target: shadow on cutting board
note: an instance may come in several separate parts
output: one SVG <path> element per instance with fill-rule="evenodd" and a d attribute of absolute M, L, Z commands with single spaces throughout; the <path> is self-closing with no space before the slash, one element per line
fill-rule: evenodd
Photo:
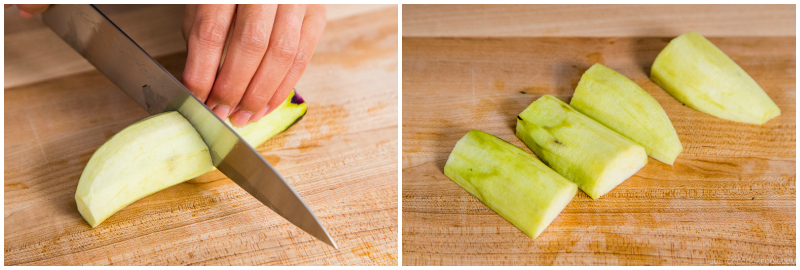
<path fill-rule="evenodd" d="M 653 37 L 643 36 L 647 33 L 681 33 L 691 31 L 691 30 L 666 29 L 662 27 L 655 27 L 641 30 L 642 36 L 634 39 L 631 50 L 636 64 L 649 79 L 651 67 L 657 56 L 667 45 L 671 40 L 678 36 L 664 37 Z"/>

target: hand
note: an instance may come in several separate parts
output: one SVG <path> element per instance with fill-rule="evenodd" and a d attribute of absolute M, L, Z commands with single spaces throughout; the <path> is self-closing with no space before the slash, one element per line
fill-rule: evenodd
<path fill-rule="evenodd" d="M 188 54 L 182 80 L 185 86 L 199 98 L 222 119 L 230 116 L 232 125 L 240 127 L 251 121 L 257 121 L 280 105 L 288 96 L 307 66 L 323 31 L 326 23 L 326 14 L 324 5 L 186 5 L 182 31 L 187 42 Z M 228 43 L 227 51 L 222 53 Z"/>
<path fill-rule="evenodd" d="M 24 17 L 25 18 L 31 18 L 36 14 L 44 12 L 49 6 L 49 4 L 17 4 L 19 11 L 20 16 Z M 4 7 L 5 8 L 12 6 L 12 4 L 5 4 Z"/>

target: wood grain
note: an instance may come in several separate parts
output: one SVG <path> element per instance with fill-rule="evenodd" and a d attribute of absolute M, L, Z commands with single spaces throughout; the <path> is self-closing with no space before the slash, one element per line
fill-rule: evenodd
<path fill-rule="evenodd" d="M 371 10 L 371 11 L 329 22 L 311 63 L 296 88 L 309 104 L 308 113 L 300 122 L 256 149 L 281 172 L 319 217 L 339 246 L 337 251 L 307 234 L 267 208 L 228 179 L 203 183 L 187 182 L 169 188 L 131 204 L 92 230 L 76 209 L 74 194 L 80 174 L 94 151 L 121 129 L 147 116 L 146 112 L 98 72 L 87 72 L 5 90 L 4 205 L 4 265 L 397 265 L 398 164 L 397 7 Z M 181 52 L 157 58 L 177 78 L 181 75 L 186 53 Z"/>
<path fill-rule="evenodd" d="M 683 265 L 701 264 L 724 265 L 795 265 L 796 112 L 795 37 L 726 37 L 710 39 L 754 78 L 783 111 L 781 115 L 762 126 L 746 124 L 719 119 L 684 106 L 648 79 L 649 67 L 671 38 L 642 37 L 638 38 L 403 38 L 403 121 L 402 248 L 404 265 Z M 530 151 L 514 134 L 516 115 L 541 95 L 552 94 L 568 102 L 583 72 L 595 63 L 601 63 L 627 76 L 642 87 L 660 103 L 672 121 L 684 148 L 673 167 L 651 159 L 641 171 L 595 202 L 581 191 L 546 230 L 534 241 L 446 177 L 442 171 L 448 156 L 458 139 L 471 129 L 483 130 Z"/>
<path fill-rule="evenodd" d="M 674 36 L 691 31 L 697 31 L 706 36 L 795 36 L 795 5 L 403 5 L 403 37 L 539 37 L 543 36 L 576 37 L 636 37 L 647 36 L 651 37 Z"/>

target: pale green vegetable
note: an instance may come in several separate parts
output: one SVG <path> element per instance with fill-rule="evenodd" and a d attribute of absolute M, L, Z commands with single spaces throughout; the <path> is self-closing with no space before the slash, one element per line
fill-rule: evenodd
<path fill-rule="evenodd" d="M 125 128 L 105 143 L 94 153 L 80 178 L 75 197 L 79 212 L 91 226 L 95 227 L 112 215 L 126 206 L 140 199 L 156 192 L 209 172 L 215 170 L 206 144 L 191 124 L 180 113 L 172 111 L 154 115 Z M 234 130 L 252 146 L 261 144 L 271 137 L 283 131 L 306 113 L 307 105 L 292 92 L 287 100 L 271 113 L 265 116 L 259 121 Z"/>
<path fill-rule="evenodd" d="M 213 169 L 207 146 L 191 124 L 177 112 L 168 112 L 147 118 L 128 127 L 113 137 L 96 151 L 90 160 L 80 178 L 75 197 L 79 211 L 93 228 L 108 217 L 130 203 L 153 193 L 207 172 Z"/>
<path fill-rule="evenodd" d="M 760 125 L 777 116 L 782 112 L 763 90 L 745 71 L 723 52 L 700 34 L 695 32 L 689 32 L 674 39 L 660 52 L 652 66 L 650 76 L 653 81 L 681 102 L 692 108 L 719 118 L 735 121 Z"/>
<path fill-rule="evenodd" d="M 445 175 L 529 236 L 535 238 L 541 234 L 572 199 L 577 191 L 577 186 L 557 173 L 523 150 L 492 135 L 476 130 L 472 130 L 459 140 L 450 155 L 444 168 Z"/>
<path fill-rule="evenodd" d="M 304 116 L 307 110 L 307 104 L 293 90 L 285 101 L 274 110 L 257 122 L 250 123 L 241 128 L 231 125 L 230 119 L 226 119 L 226 123 L 251 146 L 255 147 L 262 144 L 274 136 L 284 131 Z"/>
<path fill-rule="evenodd" d="M 566 178 L 578 184 L 578 187 L 592 198 L 596 200 L 633 175 L 647 163 L 647 156 L 644 148 L 628 139 L 577 111 L 569 105 L 551 95 L 545 95 L 531 104 L 518 116 L 516 134 L 534 153 L 554 170 Z"/>
<path fill-rule="evenodd" d="M 659 103 L 648 93 L 633 81 L 609 68 L 599 64 L 595 64 L 584 73 L 571 100 L 570 105 L 585 115 L 639 144 L 643 146 L 649 156 L 667 164 L 672 165 L 683 148 L 671 121 Z"/>

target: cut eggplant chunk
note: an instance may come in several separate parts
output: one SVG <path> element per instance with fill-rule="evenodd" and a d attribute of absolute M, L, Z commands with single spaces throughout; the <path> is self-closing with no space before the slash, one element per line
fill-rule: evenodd
<path fill-rule="evenodd" d="M 683 149 L 677 134 L 667 114 L 656 100 L 636 83 L 624 76 L 607 67 L 600 64 L 595 64 L 583 74 L 571 100 L 570 105 L 585 115 L 644 147 L 648 155 L 664 163 L 672 165 Z"/>
<path fill-rule="evenodd" d="M 764 91 L 745 71 L 723 52 L 700 34 L 695 32 L 689 32 L 674 39 L 660 52 L 652 66 L 650 76 L 653 81 L 681 102 L 692 108 L 719 118 L 735 121 L 760 125 L 775 117 L 779 116 L 781 112 L 777 106 Z"/>
<path fill-rule="evenodd" d="M 80 178 L 75 197 L 79 212 L 91 226 L 95 227 L 112 215 L 126 206 L 144 197 L 164 189 L 215 170 L 206 143 L 196 130 L 179 112 L 171 111 L 149 117 L 123 129 L 100 147 L 91 158 Z M 300 97 L 292 93 L 277 109 L 257 122 L 247 124 L 242 128 L 232 128 L 254 147 L 284 130 L 305 114 L 307 106 Z"/>
<path fill-rule="evenodd" d="M 592 198 L 597 199 L 610 191 L 646 165 L 647 157 L 645 149 L 641 146 L 582 114 L 556 97 L 545 95 L 531 104 L 518 116 L 516 134 L 534 153 L 554 170 L 566 178 L 578 184 L 579 188 Z"/>
<path fill-rule="evenodd" d="M 444 173 L 449 178 L 533 239 L 540 235 L 566 206 L 577 193 L 577 185 L 566 179 L 523 150 L 492 135 L 476 130 L 472 130 L 459 140 L 450 155 L 444 168 Z"/>
<path fill-rule="evenodd" d="M 190 123 L 177 112 L 167 112 L 147 118 L 128 127 L 114 136 L 97 150 L 90 160 L 80 178 L 75 197 L 79 211 L 91 226 L 95 227 L 113 214 L 136 200 L 210 171 L 214 169 L 206 144 Z"/>

